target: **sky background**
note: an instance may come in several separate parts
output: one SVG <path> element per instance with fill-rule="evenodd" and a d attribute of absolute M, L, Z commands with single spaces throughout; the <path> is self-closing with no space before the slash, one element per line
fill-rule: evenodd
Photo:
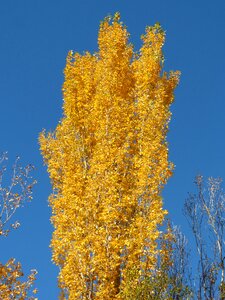
<path fill-rule="evenodd" d="M 225 178 L 225 19 L 225 0 L 208 1 L 194 0 L 161 0 L 157 1 L 147 0 L 112 1 L 42 0 L 1 0 L 0 5 L 0 68 L 1 72 L 0 89 L 1 116 L 0 121 L 0 151 L 9 151 L 9 172 L 16 155 L 20 155 L 24 164 L 31 163 L 38 169 L 33 173 L 39 184 L 35 185 L 33 201 L 19 210 L 16 217 L 22 224 L 18 230 L 13 232 L 6 238 L 0 237 L 0 260 L 4 263 L 12 256 L 21 262 L 25 272 L 35 267 L 39 273 L 36 285 L 39 290 L 38 299 L 43 300 L 53 300 L 58 298 L 57 279 L 58 270 L 51 262 L 51 253 L 49 246 L 52 230 L 49 220 L 51 213 L 47 199 L 51 189 L 47 173 L 39 151 L 38 136 L 42 129 L 53 130 L 62 115 L 62 97 L 61 88 L 64 80 L 63 71 L 67 54 L 70 49 L 80 53 L 86 50 L 93 52 L 97 50 L 97 35 L 100 21 L 109 14 L 113 14 L 118 10 L 121 14 L 121 19 L 127 26 L 136 49 L 141 46 L 140 35 L 144 33 L 146 26 L 159 22 L 166 31 L 166 43 L 164 47 L 165 63 L 165 70 L 180 70 L 182 74 L 180 83 L 175 94 L 175 101 L 171 108 L 173 114 L 168 135 L 170 159 L 176 165 L 174 176 L 170 179 L 163 192 L 165 206 L 169 211 L 173 222 L 181 226 L 184 233 L 189 237 L 189 229 L 182 212 L 183 203 L 189 191 L 193 190 L 194 177 L 198 174 Z"/>

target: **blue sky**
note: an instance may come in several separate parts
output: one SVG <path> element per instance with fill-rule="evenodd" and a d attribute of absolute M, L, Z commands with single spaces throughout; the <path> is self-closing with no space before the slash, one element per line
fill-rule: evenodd
<path fill-rule="evenodd" d="M 166 186 L 163 194 L 165 205 L 175 223 L 182 226 L 183 231 L 188 235 L 189 230 L 181 209 L 188 191 L 193 190 L 194 176 L 200 173 L 206 176 L 218 176 L 225 178 L 225 70 L 225 1 L 167 0 L 154 1 L 150 0 L 109 1 L 47 0 L 24 0 L 16 1 L 8 0 L 0 2 L 0 68 L 1 72 L 0 89 L 1 112 L 0 125 L 0 151 L 8 150 L 11 163 L 16 155 L 20 155 L 24 164 L 33 163 L 37 169 L 34 175 L 38 181 L 34 191 L 34 201 L 18 211 L 17 217 L 22 223 L 21 227 L 6 238 L 0 239 L 1 255 L 0 261 L 4 262 L 11 257 L 16 257 L 27 271 L 32 268 L 37 268 L 39 273 L 36 285 L 39 290 L 39 300 L 57 299 L 58 294 L 56 278 L 58 269 L 51 263 L 51 253 L 49 246 L 52 229 L 49 220 L 51 213 L 47 200 L 51 190 L 49 180 L 39 152 L 38 135 L 43 128 L 54 129 L 62 113 L 62 96 L 61 89 L 66 56 L 69 50 L 81 52 L 88 50 L 92 52 L 97 50 L 97 34 L 100 21 L 107 15 L 120 11 L 122 20 L 127 26 L 136 49 L 141 46 L 140 37 L 146 26 L 159 22 L 166 31 L 167 35 L 164 51 L 166 60 L 165 70 L 178 70 L 182 72 L 181 81 L 176 91 L 175 103 L 171 106 L 173 114 L 168 137 L 170 153 L 170 158 L 176 165 L 175 173 Z"/>

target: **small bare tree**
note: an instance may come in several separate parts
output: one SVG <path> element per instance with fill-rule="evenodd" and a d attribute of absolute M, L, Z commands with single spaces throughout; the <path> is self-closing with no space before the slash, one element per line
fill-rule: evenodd
<path fill-rule="evenodd" d="M 188 246 L 188 242 L 185 236 L 181 231 L 179 227 L 173 225 L 171 228 L 171 232 L 173 236 L 172 248 L 171 255 L 171 261 L 172 263 L 168 271 L 169 277 L 171 281 L 170 289 L 171 299 L 177 300 L 181 300 L 187 299 L 185 300 L 193 299 L 193 294 L 192 279 L 190 265 L 190 251 Z"/>
<path fill-rule="evenodd" d="M 197 284 L 196 291 L 196 296 L 198 300 L 207 299 L 205 300 L 225 299 L 225 267 L 224 263 L 225 253 L 225 239 L 224 235 L 225 225 L 225 195 L 221 186 L 222 180 L 219 178 L 209 178 L 206 185 L 202 176 L 197 176 L 195 182 L 197 189 L 197 193 L 188 195 L 190 196 L 185 200 L 184 213 L 187 218 L 193 233 L 199 257 L 198 266 L 198 274 L 196 280 Z"/>
<path fill-rule="evenodd" d="M 13 221 L 13 217 L 19 207 L 23 206 L 24 203 L 32 199 L 32 189 L 36 181 L 32 179 L 31 172 L 34 168 L 31 164 L 24 167 L 20 165 L 20 158 L 17 157 L 13 166 L 9 184 L 5 186 L 4 181 L 5 177 L 4 176 L 7 169 L 6 167 L 6 163 L 8 159 L 7 153 L 3 153 L 0 157 L 0 236 L 7 236 L 11 229 L 17 229 L 21 224 L 17 221 Z M 27 299 L 32 300 L 38 299 L 33 296 L 37 293 L 37 289 L 31 289 L 36 278 L 37 270 L 32 270 L 25 281 L 21 280 L 24 276 L 20 262 L 16 262 L 14 258 L 10 258 L 5 264 L 0 263 L 0 300 L 7 300 L 14 299 L 23 300 Z"/>

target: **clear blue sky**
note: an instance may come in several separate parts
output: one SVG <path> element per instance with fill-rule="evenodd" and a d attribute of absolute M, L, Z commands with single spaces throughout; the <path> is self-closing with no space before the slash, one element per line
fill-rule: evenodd
<path fill-rule="evenodd" d="M 42 162 L 37 141 L 39 132 L 44 128 L 48 130 L 54 129 L 62 113 L 62 98 L 61 89 L 66 56 L 69 50 L 82 52 L 86 50 L 97 51 L 97 34 L 100 21 L 107 15 L 120 11 L 122 19 L 127 26 L 136 48 L 140 47 L 140 36 L 148 25 L 160 22 L 167 34 L 164 52 L 166 60 L 165 70 L 180 70 L 182 75 L 180 84 L 176 91 L 176 98 L 172 108 L 173 115 L 168 136 L 171 160 L 175 163 L 176 167 L 174 175 L 165 188 L 164 195 L 165 207 L 169 209 L 170 215 L 174 222 L 182 226 L 184 232 L 188 234 L 188 228 L 182 213 L 182 207 L 188 191 L 192 191 L 194 175 L 200 173 L 206 176 L 218 176 L 225 178 L 225 28 L 225 1 L 193 0 L 162 0 L 158 1 L 146 0 L 113 1 L 43 0 L 6 0 L 0 2 L 0 68 L 1 72 L 0 89 L 1 112 L 0 125 L 0 151 L 8 150 L 11 163 L 18 153 L 25 163 L 33 163 L 37 168 L 35 174 L 39 184 L 35 187 L 33 202 L 20 210 L 16 216 L 23 225 L 16 231 L 12 232 L 8 238 L 0 240 L 1 255 L 0 260 L 4 262 L 11 257 L 15 257 L 20 261 L 26 271 L 32 268 L 37 268 L 39 272 L 37 284 L 40 300 L 55 300 L 58 294 L 56 279 L 58 270 L 51 262 L 51 253 L 49 247 L 52 229 L 49 220 L 51 214 L 47 199 L 51 191 L 48 176 Z"/>

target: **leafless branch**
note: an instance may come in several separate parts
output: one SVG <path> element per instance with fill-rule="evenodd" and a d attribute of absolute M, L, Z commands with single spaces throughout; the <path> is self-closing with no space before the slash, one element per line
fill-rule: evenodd
<path fill-rule="evenodd" d="M 26 201 L 32 201 L 32 190 L 34 185 L 36 181 L 32 179 L 31 173 L 34 168 L 31 164 L 24 167 L 20 165 L 20 159 L 21 158 L 17 157 L 14 164 L 12 168 L 12 173 L 9 184 L 6 187 L 3 182 L 5 173 L 7 169 L 6 167 L 6 163 L 8 159 L 6 151 L 0 157 L 0 235 L 8 236 L 10 229 L 17 229 L 20 225 L 19 221 L 10 222 L 18 208 L 22 206 Z"/>

